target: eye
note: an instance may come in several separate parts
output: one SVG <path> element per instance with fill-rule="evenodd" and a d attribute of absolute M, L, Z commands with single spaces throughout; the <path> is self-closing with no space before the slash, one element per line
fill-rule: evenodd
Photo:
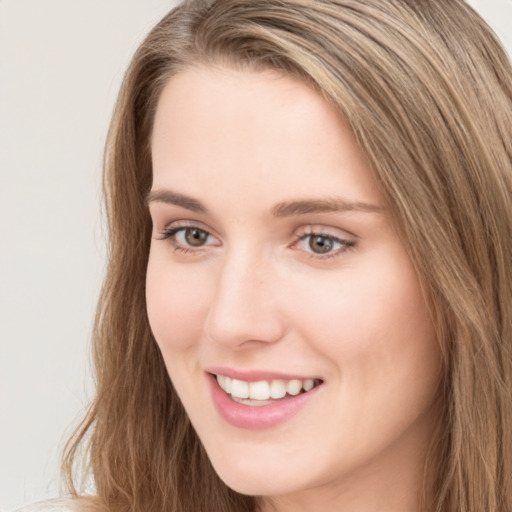
<path fill-rule="evenodd" d="M 304 251 L 313 257 L 324 258 L 338 256 L 356 244 L 353 241 L 340 238 L 333 235 L 319 232 L 312 232 L 300 236 L 298 241 L 294 244 L 294 248 Z"/>
<path fill-rule="evenodd" d="M 307 235 L 308 241 L 308 245 L 312 252 L 319 254 L 325 254 L 331 252 L 335 246 L 336 242 L 332 237 L 327 237 L 323 235 Z"/>
<path fill-rule="evenodd" d="M 219 241 L 207 231 L 195 226 L 176 226 L 164 230 L 161 237 L 157 238 L 160 240 L 169 240 L 176 251 L 180 251 L 187 252 L 196 250 L 206 246 L 220 245 Z"/>
<path fill-rule="evenodd" d="M 180 235 L 187 244 L 194 247 L 199 247 L 204 245 L 207 243 L 209 235 L 206 231 L 196 228 L 184 228 L 179 232 L 175 234 Z"/>

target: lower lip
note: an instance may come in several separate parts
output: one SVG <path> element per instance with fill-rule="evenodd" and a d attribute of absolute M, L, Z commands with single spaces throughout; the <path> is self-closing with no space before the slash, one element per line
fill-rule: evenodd
<path fill-rule="evenodd" d="M 310 400 L 316 396 L 319 389 L 322 385 L 317 386 L 308 392 L 297 395 L 293 397 L 282 399 L 268 405 L 256 406 L 250 406 L 233 401 L 227 393 L 220 388 L 214 375 L 209 375 L 210 386 L 214 404 L 224 420 L 235 427 L 253 430 L 271 428 L 288 420 L 301 410 Z"/>

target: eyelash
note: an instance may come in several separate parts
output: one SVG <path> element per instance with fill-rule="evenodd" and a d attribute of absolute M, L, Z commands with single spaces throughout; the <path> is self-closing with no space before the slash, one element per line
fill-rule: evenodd
<path fill-rule="evenodd" d="M 324 254 L 317 253 L 305 250 L 303 251 L 307 256 L 316 260 L 325 260 L 339 256 L 352 249 L 355 245 L 354 241 L 343 239 L 328 233 L 322 232 L 322 230 L 313 230 L 311 228 L 299 235 L 290 247 L 294 249 L 299 250 L 297 246 L 302 242 L 304 242 L 313 237 L 323 238 L 334 245 L 339 245 L 339 247 Z M 199 246 L 195 249 L 190 246 L 185 246 L 176 240 L 176 235 L 181 232 L 185 232 L 188 230 L 196 230 L 204 234 L 208 237 L 213 237 L 208 231 L 194 225 L 185 225 L 183 226 L 177 226 L 165 229 L 157 239 L 160 240 L 168 240 L 175 251 L 184 254 L 200 254 L 204 246 Z"/>
<path fill-rule="evenodd" d="M 295 250 L 300 242 L 305 242 L 314 237 L 322 238 L 334 244 L 338 244 L 339 247 L 323 254 L 308 251 L 304 251 L 307 256 L 319 260 L 325 260 L 342 255 L 353 248 L 355 246 L 355 242 L 350 240 L 344 239 L 322 231 L 309 228 L 304 232 L 302 233 L 292 245 Z"/>
<path fill-rule="evenodd" d="M 175 237 L 180 232 L 184 232 L 184 233 L 188 230 L 196 230 L 206 234 L 208 237 L 213 236 L 206 230 L 193 225 L 185 225 L 183 226 L 177 226 L 165 229 L 157 239 L 160 240 L 168 240 L 171 244 L 174 250 L 183 254 L 189 254 L 187 253 L 195 254 L 199 253 L 204 246 L 200 246 L 197 248 L 193 248 L 189 246 L 184 246 L 177 241 Z"/>

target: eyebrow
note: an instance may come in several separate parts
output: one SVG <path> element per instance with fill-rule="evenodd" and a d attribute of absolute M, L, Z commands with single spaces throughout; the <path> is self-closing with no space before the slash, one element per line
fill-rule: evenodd
<path fill-rule="evenodd" d="M 158 202 L 175 205 L 197 213 L 206 214 L 208 213 L 208 209 L 199 201 L 189 196 L 168 190 L 156 190 L 154 191 L 150 191 L 146 198 L 146 204 L 148 205 L 152 202 Z"/>
<path fill-rule="evenodd" d="M 378 213 L 382 212 L 383 208 L 376 205 L 360 202 L 353 202 L 340 198 L 335 198 L 317 199 L 307 199 L 288 202 L 283 202 L 276 205 L 272 210 L 273 217 L 282 217 L 318 213 L 327 213 L 348 212 L 353 211 L 357 212 Z"/>
<path fill-rule="evenodd" d="M 350 212 L 350 211 L 372 213 L 379 213 L 383 211 L 383 208 L 377 205 L 361 202 L 352 202 L 342 198 L 333 197 L 335 198 L 315 199 L 303 199 L 284 202 L 279 203 L 272 208 L 272 216 L 276 218 L 298 215 L 325 213 Z M 153 202 L 159 202 L 174 205 L 187 209 L 196 213 L 207 214 L 209 213 L 208 209 L 198 200 L 189 196 L 168 190 L 156 190 L 150 192 L 146 199 L 146 204 Z"/>

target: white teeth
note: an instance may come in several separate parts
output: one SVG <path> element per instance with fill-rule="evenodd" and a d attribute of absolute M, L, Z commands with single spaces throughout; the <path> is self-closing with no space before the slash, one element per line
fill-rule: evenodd
<path fill-rule="evenodd" d="M 314 380 L 312 379 L 306 379 L 303 384 L 303 388 L 306 392 L 310 390 L 314 387 Z"/>
<path fill-rule="evenodd" d="M 287 393 L 293 396 L 299 394 L 301 389 L 302 389 L 302 381 L 298 380 L 289 380 L 286 386 Z"/>
<path fill-rule="evenodd" d="M 249 398 L 257 400 L 268 400 L 270 397 L 270 384 L 266 381 L 259 381 L 257 382 L 251 382 L 249 385 Z"/>
<path fill-rule="evenodd" d="M 286 396 L 287 393 L 292 396 L 296 396 L 303 390 L 306 392 L 311 390 L 315 385 L 315 381 L 311 379 L 300 380 L 294 379 L 287 381 L 278 379 L 270 381 L 266 381 L 248 382 L 221 375 L 217 375 L 216 377 L 220 387 L 227 393 L 231 395 L 236 401 L 248 399 L 255 401 L 267 401 L 273 399 L 280 399 Z"/>
<path fill-rule="evenodd" d="M 225 378 L 224 386 L 221 385 L 221 386 L 227 393 L 231 393 L 232 385 L 232 379 L 229 377 L 225 376 L 224 378 Z"/>
<path fill-rule="evenodd" d="M 231 384 L 231 395 L 238 398 L 249 398 L 249 383 L 247 382 L 236 379 L 232 379 Z"/>
<path fill-rule="evenodd" d="M 283 398 L 286 394 L 286 385 L 285 381 L 281 380 L 273 380 L 270 385 L 270 397 L 274 399 L 278 399 Z"/>

